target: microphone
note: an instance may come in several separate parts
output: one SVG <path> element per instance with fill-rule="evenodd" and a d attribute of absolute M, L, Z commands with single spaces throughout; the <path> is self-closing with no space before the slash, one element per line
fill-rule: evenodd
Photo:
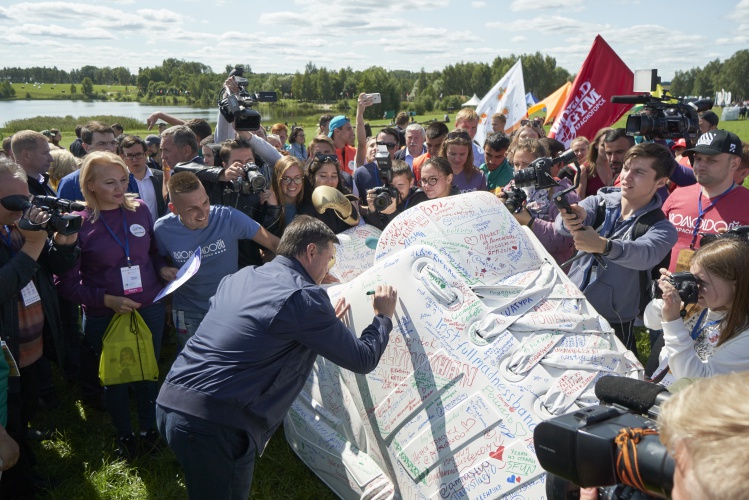
<path fill-rule="evenodd" d="M 29 201 L 26 196 L 22 195 L 11 195 L 1 199 L 0 202 L 4 208 L 10 211 L 24 211 L 33 205 Z"/>
<path fill-rule="evenodd" d="M 612 96 L 610 100 L 611 103 L 624 104 L 646 104 L 652 101 L 652 96 L 649 94 L 644 94 L 642 95 L 632 95 L 616 96 Z"/>
<path fill-rule="evenodd" d="M 370 236 L 365 239 L 365 244 L 368 248 L 372 249 L 376 249 L 379 239 L 375 237 Z"/>
<path fill-rule="evenodd" d="M 667 389 L 659 385 L 624 377 L 604 376 L 595 383 L 595 395 L 603 402 L 619 405 L 644 415 L 646 414 L 655 419 L 660 412 L 660 405 L 671 396 Z"/>

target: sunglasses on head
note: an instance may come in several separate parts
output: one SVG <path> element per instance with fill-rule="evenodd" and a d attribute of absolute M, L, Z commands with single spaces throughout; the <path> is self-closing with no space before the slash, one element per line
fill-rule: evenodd
<path fill-rule="evenodd" d="M 316 153 L 315 155 L 315 159 L 320 163 L 338 163 L 338 159 L 337 155 L 329 154 Z"/>
<path fill-rule="evenodd" d="M 471 140 L 470 136 L 467 132 L 463 131 L 456 131 L 448 133 L 447 138 L 449 140 L 461 139 L 466 140 L 470 142 Z"/>
<path fill-rule="evenodd" d="M 397 143 L 389 142 L 378 141 L 375 143 L 379 146 L 386 146 L 388 150 L 394 150 L 398 145 Z"/>

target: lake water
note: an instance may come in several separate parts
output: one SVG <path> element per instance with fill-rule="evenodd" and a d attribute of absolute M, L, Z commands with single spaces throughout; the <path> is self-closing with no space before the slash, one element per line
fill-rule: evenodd
<path fill-rule="evenodd" d="M 213 123 L 217 120 L 218 108 L 204 109 L 185 106 L 158 106 L 133 102 L 98 101 L 92 102 L 65 100 L 18 100 L 4 101 L 0 100 L 0 127 L 4 126 L 8 121 L 39 116 L 65 116 L 70 115 L 74 117 L 100 115 L 126 116 L 145 122 L 148 116 L 157 111 L 161 111 L 181 119 L 201 118 Z M 295 112 L 289 112 L 277 106 L 271 107 L 265 103 L 255 107 L 261 113 L 263 122 L 287 121 L 292 122 L 306 116 Z"/>

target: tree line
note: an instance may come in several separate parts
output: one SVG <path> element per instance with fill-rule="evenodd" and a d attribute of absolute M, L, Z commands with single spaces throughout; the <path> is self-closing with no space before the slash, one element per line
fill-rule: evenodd
<path fill-rule="evenodd" d="M 694 96 L 713 97 L 717 91 L 730 91 L 734 101 L 749 99 L 749 50 L 744 49 L 736 52 L 728 59 L 722 62 L 718 59 L 713 60 L 701 68 L 695 67 L 685 71 L 676 71 L 670 85 L 671 94 L 677 96 Z"/>

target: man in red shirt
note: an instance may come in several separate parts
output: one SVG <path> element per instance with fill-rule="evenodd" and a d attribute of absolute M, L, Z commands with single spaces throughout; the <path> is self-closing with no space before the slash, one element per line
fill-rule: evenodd
<path fill-rule="evenodd" d="M 333 139 L 335 146 L 341 169 L 348 173 L 353 175 L 356 165 L 356 150 L 352 145 L 355 139 L 355 133 L 348 117 L 342 115 L 338 115 L 331 120 L 329 124 L 329 137 Z"/>

